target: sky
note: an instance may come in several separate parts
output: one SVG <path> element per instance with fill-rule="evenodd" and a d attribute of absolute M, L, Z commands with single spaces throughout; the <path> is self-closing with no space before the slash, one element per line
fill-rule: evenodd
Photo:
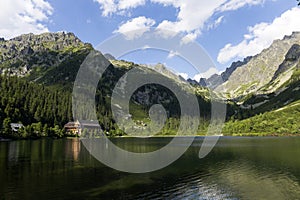
<path fill-rule="evenodd" d="M 9 39 L 21 34 L 30 33 L 56 32 L 61 31 L 72 32 L 83 41 L 90 43 L 95 47 L 117 34 L 129 37 L 128 31 L 157 29 L 170 30 L 180 34 L 182 41 L 199 44 L 210 57 L 214 63 L 214 67 L 210 67 L 203 71 L 194 70 L 190 63 L 175 52 L 166 52 L 153 49 L 145 49 L 129 53 L 118 58 L 139 63 L 151 64 L 162 63 L 185 78 L 189 77 L 197 80 L 201 77 L 206 77 L 225 70 L 233 61 L 242 60 L 246 57 L 256 55 L 269 46 L 276 39 L 281 39 L 286 35 L 290 35 L 294 31 L 300 31 L 300 8 L 295 0 L 8 0 L 0 0 L 1 4 L 0 11 L 0 36 Z M 164 37 L 173 37 L 171 34 Z"/>

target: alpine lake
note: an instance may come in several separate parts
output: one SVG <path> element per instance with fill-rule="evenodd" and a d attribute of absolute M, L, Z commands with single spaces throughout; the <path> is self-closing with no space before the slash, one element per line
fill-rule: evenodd
<path fill-rule="evenodd" d="M 274 200 L 291 199 L 300 199 L 300 137 L 221 137 L 212 151 L 204 159 L 199 159 L 198 154 L 204 137 L 197 137 L 187 151 L 176 161 L 170 165 L 157 171 L 138 174 L 122 172 L 109 168 L 94 158 L 87 150 L 78 138 L 68 139 L 52 139 L 7 141 L 0 142 L 0 200 L 23 199 L 110 199 L 221 199 L 270 199 Z M 146 139 L 132 138 L 117 138 L 111 139 L 115 144 L 124 149 L 136 152 L 143 151 L 152 151 L 160 148 L 169 143 L 172 138 L 155 137 Z"/>

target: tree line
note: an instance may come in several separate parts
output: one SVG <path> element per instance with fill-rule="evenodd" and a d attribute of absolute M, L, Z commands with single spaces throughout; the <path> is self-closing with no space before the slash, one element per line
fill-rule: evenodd
<path fill-rule="evenodd" d="M 65 123 L 72 119 L 71 95 L 70 92 L 57 89 L 26 81 L 20 78 L 5 75 L 0 77 L 0 125 L 2 130 L 0 134 L 2 137 L 27 138 L 46 136 L 62 137 L 64 135 L 63 126 Z M 25 126 L 17 132 L 11 131 L 10 123 L 21 123 Z"/>

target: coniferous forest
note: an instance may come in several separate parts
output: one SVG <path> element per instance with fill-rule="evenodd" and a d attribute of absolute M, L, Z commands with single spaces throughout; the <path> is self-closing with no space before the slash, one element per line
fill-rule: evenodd
<path fill-rule="evenodd" d="M 63 137 L 64 133 L 62 128 L 65 123 L 72 119 L 71 100 L 71 96 L 70 92 L 63 91 L 53 88 L 44 86 L 36 83 L 32 83 L 16 77 L 0 76 L 0 83 L 1 98 L 0 105 L 0 118 L 3 131 L 1 132 L 1 136 L 5 137 L 22 138 L 37 138 L 43 136 Z M 17 132 L 12 132 L 10 125 L 12 122 L 16 123 L 20 122 L 25 126 Z"/>
<path fill-rule="evenodd" d="M 162 64 L 151 66 L 141 65 L 122 60 L 116 60 L 110 55 L 111 65 L 107 68 L 99 82 L 95 96 L 97 117 L 102 130 L 109 136 L 117 136 L 126 135 L 126 126 L 119 126 L 114 119 L 111 108 L 111 101 L 112 93 L 119 79 L 132 69 L 137 68 L 143 73 L 156 73 L 176 84 L 183 90 L 188 85 L 190 91 L 196 94 L 200 110 L 200 123 L 197 134 L 205 135 L 210 121 L 211 103 L 209 88 L 224 89 L 221 93 L 226 100 L 227 106 L 226 121 L 223 130 L 223 135 L 291 135 L 300 134 L 298 119 L 300 95 L 299 91 L 300 47 L 299 43 L 300 33 L 295 32 L 291 36 L 287 36 L 277 42 L 257 56 L 248 58 L 241 62 L 234 63 L 220 75 L 216 75 L 206 80 L 195 81 L 190 79 L 186 81 L 181 77 L 171 72 Z M 78 70 L 89 53 L 94 50 L 91 44 L 81 42 L 73 33 L 47 33 L 39 35 L 28 34 L 9 40 L 0 40 L 0 69 L 1 73 L 0 80 L 0 138 L 21 138 L 60 137 L 69 136 L 64 129 L 65 124 L 74 120 L 72 110 L 72 89 Z M 176 135 L 182 119 L 189 121 L 189 115 L 181 118 L 180 105 L 174 94 L 167 88 L 156 84 L 142 86 L 133 94 L 129 103 L 131 116 L 138 128 L 145 128 L 150 121 L 149 112 L 152 105 L 161 104 L 167 112 L 168 117 L 164 126 L 157 135 Z M 274 67 L 274 73 L 257 73 L 256 67 L 264 63 Z M 284 58 L 283 61 L 265 60 L 264 58 L 277 53 Z M 25 125 L 18 131 L 12 131 L 11 122 Z M 285 52 L 277 52 L 273 45 L 280 45 L 285 48 Z M 247 78 L 247 84 L 242 78 L 247 73 L 251 74 Z M 225 80 L 224 84 L 217 82 L 221 78 Z M 203 85 L 203 81 L 210 85 Z M 195 134 L 186 132 L 186 135 Z M 248 68 L 254 69 L 248 72 Z"/>

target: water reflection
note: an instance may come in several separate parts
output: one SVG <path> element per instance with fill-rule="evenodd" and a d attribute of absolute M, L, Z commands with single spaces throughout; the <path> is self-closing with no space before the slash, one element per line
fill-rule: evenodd
<path fill-rule="evenodd" d="M 22 141 L 4 142 L 0 144 L 0 199 L 127 199 L 275 199 L 300 199 L 300 138 L 222 138 L 216 147 L 210 155 L 204 159 L 198 159 L 198 152 L 202 142 L 201 138 L 194 142 L 193 146 L 176 162 L 166 168 L 152 173 L 142 174 L 134 174 L 122 173 L 111 169 L 98 162 L 87 152 L 78 139 L 50 140 Z M 120 146 L 135 151 L 148 151 L 159 148 L 169 142 L 165 138 L 156 138 L 148 142 L 137 140 L 121 140 L 114 141 Z"/>
<path fill-rule="evenodd" d="M 214 169 L 216 181 L 217 179 L 219 183 L 229 186 L 232 191 L 236 194 L 243 199 L 296 199 L 300 197 L 300 191 L 299 180 L 293 175 L 287 171 L 283 171 L 280 169 L 274 169 L 267 166 L 254 165 L 254 163 L 249 162 L 245 160 L 241 160 L 233 162 L 227 163 L 222 169 Z"/>
<path fill-rule="evenodd" d="M 72 158 L 74 161 L 78 161 L 79 157 L 79 155 L 81 147 L 81 143 L 79 139 L 78 138 L 74 138 L 72 139 L 68 139 L 66 142 L 65 148 L 65 152 L 67 156 L 72 157 Z"/>
<path fill-rule="evenodd" d="M 12 165 L 18 162 L 19 154 L 19 146 L 16 141 L 12 141 L 14 142 L 7 143 L 9 144 L 8 147 L 8 159 L 9 165 Z"/>

